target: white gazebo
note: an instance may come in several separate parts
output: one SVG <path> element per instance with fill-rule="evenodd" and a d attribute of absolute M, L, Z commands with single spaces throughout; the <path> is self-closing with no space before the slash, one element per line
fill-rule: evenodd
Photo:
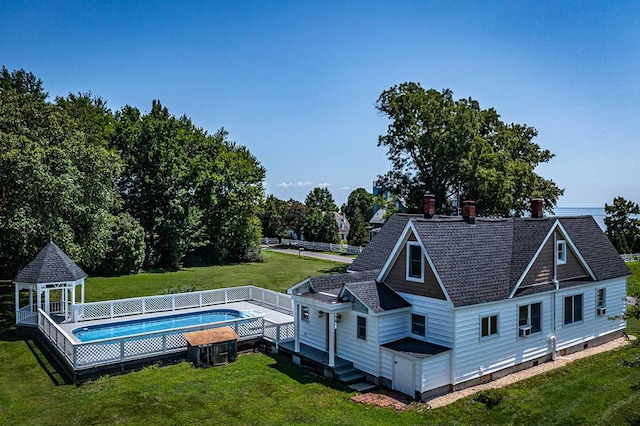
<path fill-rule="evenodd" d="M 15 286 L 16 324 L 21 325 L 37 325 L 38 307 L 49 315 L 54 314 L 60 315 L 64 321 L 71 321 L 72 311 L 72 305 L 76 304 L 76 287 L 81 286 L 79 303 L 84 303 L 84 280 L 88 275 L 54 243 L 50 242 L 28 265 L 19 272 L 13 281 Z M 25 306 L 20 307 L 21 292 L 28 292 L 28 301 Z"/>

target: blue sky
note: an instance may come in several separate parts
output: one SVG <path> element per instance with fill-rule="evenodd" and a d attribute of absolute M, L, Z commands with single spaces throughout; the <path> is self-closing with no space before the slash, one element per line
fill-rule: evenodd
<path fill-rule="evenodd" d="M 384 133 L 388 123 L 373 107 L 381 92 L 404 81 L 418 81 L 424 88 L 452 89 L 456 98 L 473 97 L 485 108 L 494 107 L 506 122 L 525 123 L 538 129 L 537 143 L 557 155 L 550 163 L 538 167 L 538 172 L 566 189 L 559 206 L 602 206 L 619 194 L 640 203 L 638 130 L 640 126 L 640 2 L 523 2 L 337 1 L 125 2 L 8 2 L 0 4 L 0 63 L 10 69 L 23 68 L 38 75 L 51 96 L 90 91 L 106 99 L 112 111 L 129 104 L 148 112 L 152 99 L 159 99 L 175 115 L 187 114 L 198 125 L 212 132 L 224 126 L 230 139 L 248 147 L 267 169 L 266 191 L 284 199 L 303 198 L 316 185 L 328 186 L 339 204 L 359 185 L 371 190 L 372 180 L 389 169 L 385 150 L 377 145 L 377 136 Z"/>

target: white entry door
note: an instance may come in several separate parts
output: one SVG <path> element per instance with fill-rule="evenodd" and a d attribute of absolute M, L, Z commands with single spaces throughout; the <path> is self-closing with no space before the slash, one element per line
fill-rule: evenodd
<path fill-rule="evenodd" d="M 414 363 L 412 360 L 397 356 L 394 356 L 394 371 L 393 388 L 412 397 L 415 397 L 415 386 Z"/>

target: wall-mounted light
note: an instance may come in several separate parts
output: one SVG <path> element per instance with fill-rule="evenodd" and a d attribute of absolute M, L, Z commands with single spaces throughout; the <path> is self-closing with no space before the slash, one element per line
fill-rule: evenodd
<path fill-rule="evenodd" d="M 342 322 L 341 321 L 341 314 L 337 314 L 335 318 L 335 322 L 338 323 Z"/>
<path fill-rule="evenodd" d="M 319 315 L 318 315 L 320 318 L 324 316 L 324 312 L 323 311 L 319 311 Z"/>

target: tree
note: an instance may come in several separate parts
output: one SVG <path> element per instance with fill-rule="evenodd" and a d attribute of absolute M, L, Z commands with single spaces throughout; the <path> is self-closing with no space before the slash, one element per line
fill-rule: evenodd
<path fill-rule="evenodd" d="M 350 229 L 347 238 L 349 244 L 356 246 L 365 246 L 368 242 L 368 235 L 366 227 L 366 223 L 362 216 L 361 212 L 358 210 L 356 210 L 353 217 L 350 221 Z"/>
<path fill-rule="evenodd" d="M 262 235 L 266 237 L 276 237 L 281 238 L 286 235 L 286 215 L 287 203 L 283 200 L 279 199 L 273 195 L 268 195 L 263 204 L 261 214 Z"/>
<path fill-rule="evenodd" d="M 331 243 L 338 243 L 339 239 L 338 228 L 333 212 L 323 212 L 317 208 L 310 208 L 307 217 L 307 223 L 304 232 L 305 239 L 309 241 Z"/>
<path fill-rule="evenodd" d="M 385 146 L 392 168 L 387 174 L 378 177 L 378 184 L 402 199 L 409 210 L 420 211 L 424 192 L 432 192 L 436 198 L 436 208 L 439 213 L 449 213 L 451 197 L 459 193 L 462 198 L 475 199 L 478 215 L 497 216 L 521 215 L 526 211 L 530 197 L 544 197 L 547 210 L 553 209 L 563 191 L 553 181 L 545 179 L 533 172 L 536 166 L 549 161 L 554 155 L 531 140 L 538 134 L 534 128 L 524 125 L 503 123 L 494 109 L 482 110 L 478 102 L 470 98 L 454 101 L 452 91 L 448 89 L 439 92 L 433 89 L 425 90 L 417 83 L 409 82 L 392 87 L 381 94 L 376 105 L 377 110 L 392 121 L 385 134 L 379 137 L 378 146 Z"/>
<path fill-rule="evenodd" d="M 335 203 L 334 199 L 330 191 L 326 188 L 314 187 L 306 197 L 305 204 L 308 208 L 313 209 L 318 209 L 323 212 L 333 212 L 337 211 L 337 207 Z"/>
<path fill-rule="evenodd" d="M 121 162 L 117 154 L 92 138 L 66 108 L 49 103 L 41 81 L 33 74 L 23 70 L 10 72 L 4 66 L 0 72 L 0 270 L 4 277 L 10 277 L 27 263 L 49 240 L 53 240 L 85 269 L 91 270 L 97 267 L 105 256 L 110 237 L 109 222 L 120 209 L 120 198 L 113 188 L 121 169 Z M 101 109 L 97 114 L 108 120 L 109 110 Z M 86 106 L 92 108 L 96 103 Z"/>
<path fill-rule="evenodd" d="M 606 227 L 606 234 L 610 241 L 615 246 L 619 253 L 634 253 L 640 251 L 640 219 L 631 217 L 634 215 L 640 215 L 640 207 L 636 202 L 629 201 L 622 197 L 615 197 L 612 205 L 605 204 L 605 210 L 606 216 L 604 220 Z"/>
<path fill-rule="evenodd" d="M 118 189 L 124 200 L 126 210 L 139 221 L 145 231 L 146 249 L 144 266 L 147 268 L 156 266 L 178 268 L 183 256 L 202 242 L 201 210 L 195 202 L 194 174 L 192 167 L 193 158 L 186 148 L 193 143 L 193 133 L 194 127 L 187 118 L 177 119 L 158 101 L 153 101 L 151 111 L 143 116 L 137 108 L 126 106 L 116 114 L 115 132 L 112 141 L 125 163 L 124 172 L 118 183 Z"/>
<path fill-rule="evenodd" d="M 347 202 L 344 206 L 343 212 L 351 224 L 355 218 L 356 213 L 359 212 L 363 221 L 369 219 L 373 215 L 374 199 L 373 195 L 363 188 L 357 188 L 349 194 Z"/>
<path fill-rule="evenodd" d="M 307 226 L 307 216 L 309 213 L 309 208 L 305 204 L 293 199 L 287 201 L 285 213 L 285 219 L 286 227 L 291 230 L 296 234 L 298 239 L 302 238 L 302 236 Z"/>

